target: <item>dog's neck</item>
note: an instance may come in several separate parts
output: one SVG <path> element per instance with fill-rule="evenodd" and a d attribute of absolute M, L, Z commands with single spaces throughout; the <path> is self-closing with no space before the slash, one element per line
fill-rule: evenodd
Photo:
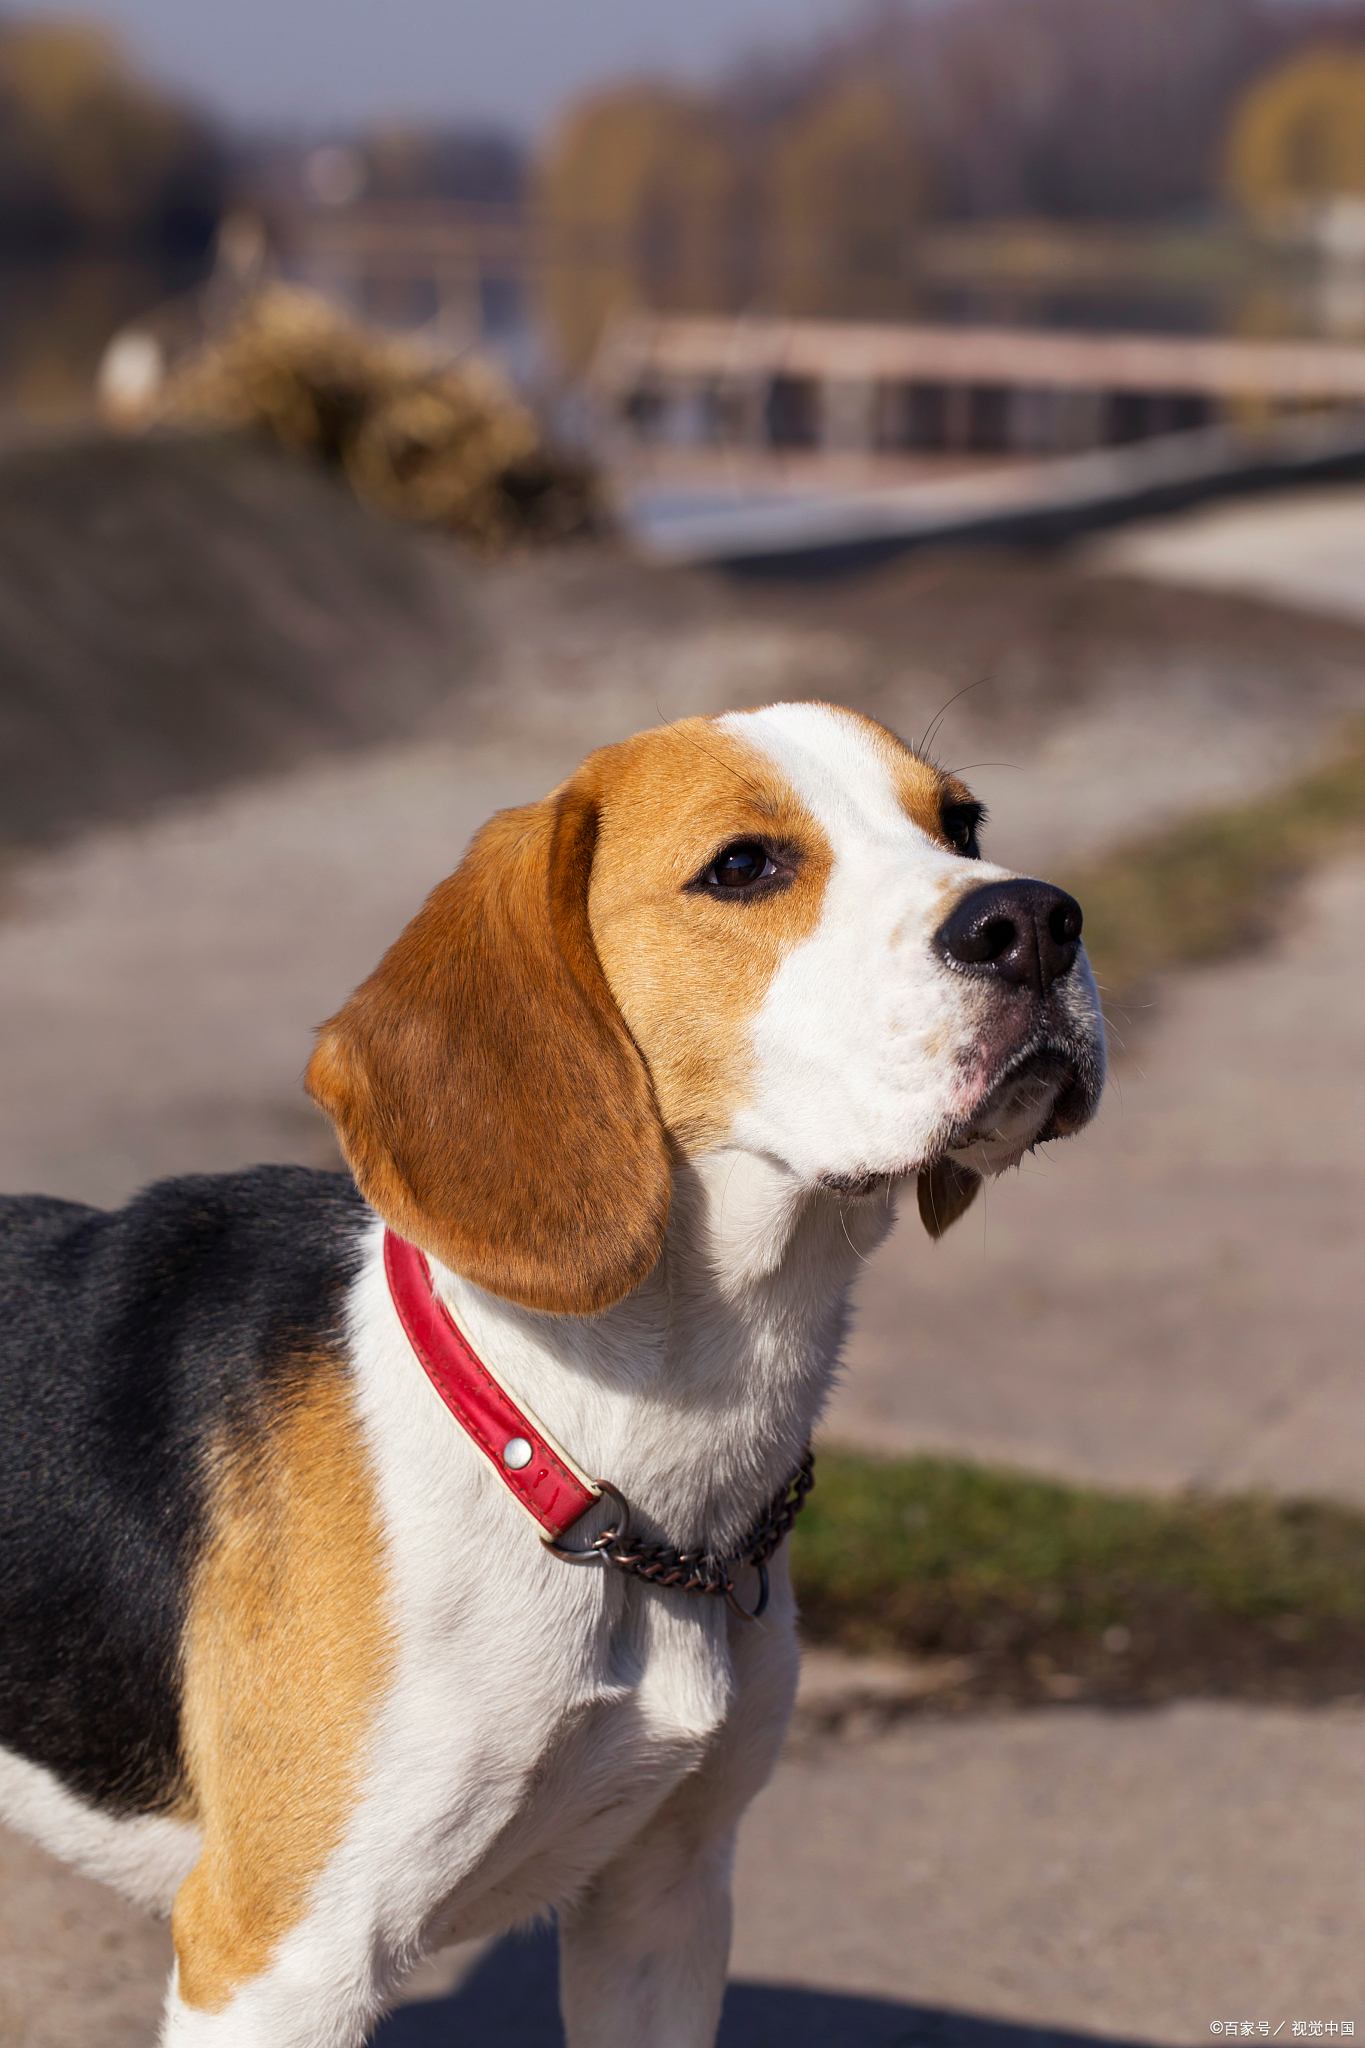
<path fill-rule="evenodd" d="M 644 1284 L 594 1318 L 540 1315 L 491 1296 L 443 1268 L 434 1268 L 435 1283 L 477 1352 L 585 1468 L 624 1491 L 642 1523 L 680 1544 L 727 1542 L 740 1536 L 799 1460 L 833 1380 L 852 1278 L 895 1219 L 891 1195 L 856 1204 L 804 1188 L 780 1164 L 732 1149 L 677 1165 L 664 1252 Z"/>

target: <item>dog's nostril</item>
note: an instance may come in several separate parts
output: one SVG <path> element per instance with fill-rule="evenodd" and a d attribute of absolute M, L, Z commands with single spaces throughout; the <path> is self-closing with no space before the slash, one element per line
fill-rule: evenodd
<path fill-rule="evenodd" d="M 940 943 L 951 958 L 962 965 L 987 966 L 1001 959 L 1018 943 L 1019 933 L 1015 922 L 1010 916 L 988 916 L 964 919 L 951 918 L 939 936 Z"/>
<path fill-rule="evenodd" d="M 1052 910 L 1047 920 L 1049 933 L 1058 946 L 1073 945 L 1079 940 L 1082 928 L 1082 914 L 1080 906 L 1073 899 L 1067 898 Z"/>
<path fill-rule="evenodd" d="M 1001 917 L 990 921 L 980 933 L 975 957 L 984 962 L 999 960 L 1017 940 L 1018 935 L 1016 925 L 1009 919 Z"/>

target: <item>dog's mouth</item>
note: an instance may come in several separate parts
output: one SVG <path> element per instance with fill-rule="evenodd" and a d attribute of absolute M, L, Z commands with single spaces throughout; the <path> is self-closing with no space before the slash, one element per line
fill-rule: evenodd
<path fill-rule="evenodd" d="M 969 1204 L 982 1179 L 1008 1170 L 1037 1145 L 1073 1135 L 1093 1117 L 1103 1087 L 1104 1065 L 1102 1048 L 1053 1034 L 1008 1056 L 972 1111 L 947 1123 L 926 1157 L 888 1171 L 821 1175 L 821 1189 L 848 1203 L 882 1198 L 890 1185 L 918 1174 L 922 1209 L 927 1198 L 937 1219 L 946 1213 L 949 1222 Z M 947 1224 L 926 1217 L 927 1226 L 936 1234 Z"/>
<path fill-rule="evenodd" d="M 983 1173 L 996 1173 L 1013 1164 L 1037 1144 L 1072 1135 L 1090 1119 L 1098 1099 L 1098 1078 L 1089 1071 L 1091 1063 L 1069 1044 L 1048 1040 L 1013 1057 L 971 1113 L 953 1126 L 940 1150 Z"/>
<path fill-rule="evenodd" d="M 931 1237 L 937 1239 L 970 1207 L 985 1178 L 1005 1171 L 1041 1142 L 1070 1135 L 1088 1120 L 1097 1103 L 1102 1079 L 1083 1058 L 1064 1045 L 1043 1043 L 1013 1058 L 973 1111 L 952 1128 L 944 1144 L 917 1174 L 917 1197 L 921 1218 Z"/>
<path fill-rule="evenodd" d="M 845 1201 L 866 1201 L 883 1194 L 902 1176 L 899 1172 L 882 1172 L 820 1174 L 818 1184 L 823 1192 Z"/>

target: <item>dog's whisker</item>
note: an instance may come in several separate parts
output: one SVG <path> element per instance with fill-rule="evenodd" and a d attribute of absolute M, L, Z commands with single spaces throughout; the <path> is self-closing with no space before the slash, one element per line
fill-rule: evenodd
<path fill-rule="evenodd" d="M 929 726 L 915 751 L 922 756 L 926 755 L 928 749 L 940 724 L 954 704 L 971 691 L 981 686 L 988 678 L 979 677 L 973 681 L 963 686 L 947 699 Z"/>

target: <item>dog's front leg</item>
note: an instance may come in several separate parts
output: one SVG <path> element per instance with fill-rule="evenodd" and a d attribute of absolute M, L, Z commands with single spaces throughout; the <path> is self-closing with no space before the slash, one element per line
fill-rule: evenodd
<path fill-rule="evenodd" d="M 374 1878 L 357 1855 L 343 1853 L 334 1860 L 312 1901 L 302 1901 L 283 1886 L 276 1871 L 244 1863 L 216 1867 L 211 1854 L 204 1857 L 177 1897 L 173 1918 L 176 1964 L 168 1991 L 160 2048 L 361 2048 L 397 1975 L 396 1958 L 383 1932 L 385 1916 Z"/>
<path fill-rule="evenodd" d="M 569 2048 L 599 2048 L 606 2042 L 629 2042 L 632 2048 L 712 2048 L 728 1969 L 731 1922 L 730 1885 L 734 1827 L 715 1831 L 696 1808 L 696 1787 L 690 1784 L 670 1800 L 651 1825 L 599 1875 L 588 1894 L 560 1917 L 561 2000 Z"/>
<path fill-rule="evenodd" d="M 173 1977 L 168 1993 L 158 2048 L 361 2048 L 382 2008 L 380 2002 L 344 1994 L 338 1998 L 335 1985 L 298 1986 L 293 1996 L 280 1997 L 277 1987 L 255 1986 L 237 1995 L 219 2010 L 208 2011 L 189 2007 L 181 2000 Z"/>
<path fill-rule="evenodd" d="M 762 1627 L 731 1621 L 730 1644 L 737 1683 L 736 1701 L 701 1765 L 685 1779 L 573 1906 L 560 1912 L 561 2002 L 569 2048 L 600 2048 L 609 2043 L 629 2043 L 631 2048 L 712 2048 L 727 1975 L 731 1926 L 731 1876 L 736 1829 L 744 1810 L 771 1773 L 790 1715 L 798 1661 L 786 1557 L 780 1553 L 773 1566 L 773 1602 Z"/>
<path fill-rule="evenodd" d="M 368 1970 L 355 1973 L 356 1955 L 339 1949 L 329 1958 L 319 1954 L 315 1973 L 274 1968 L 232 1988 L 222 1999 L 206 2003 L 194 1988 L 186 1998 L 177 1968 L 169 1984 L 159 2048 L 360 2048 L 385 2003 Z"/>

